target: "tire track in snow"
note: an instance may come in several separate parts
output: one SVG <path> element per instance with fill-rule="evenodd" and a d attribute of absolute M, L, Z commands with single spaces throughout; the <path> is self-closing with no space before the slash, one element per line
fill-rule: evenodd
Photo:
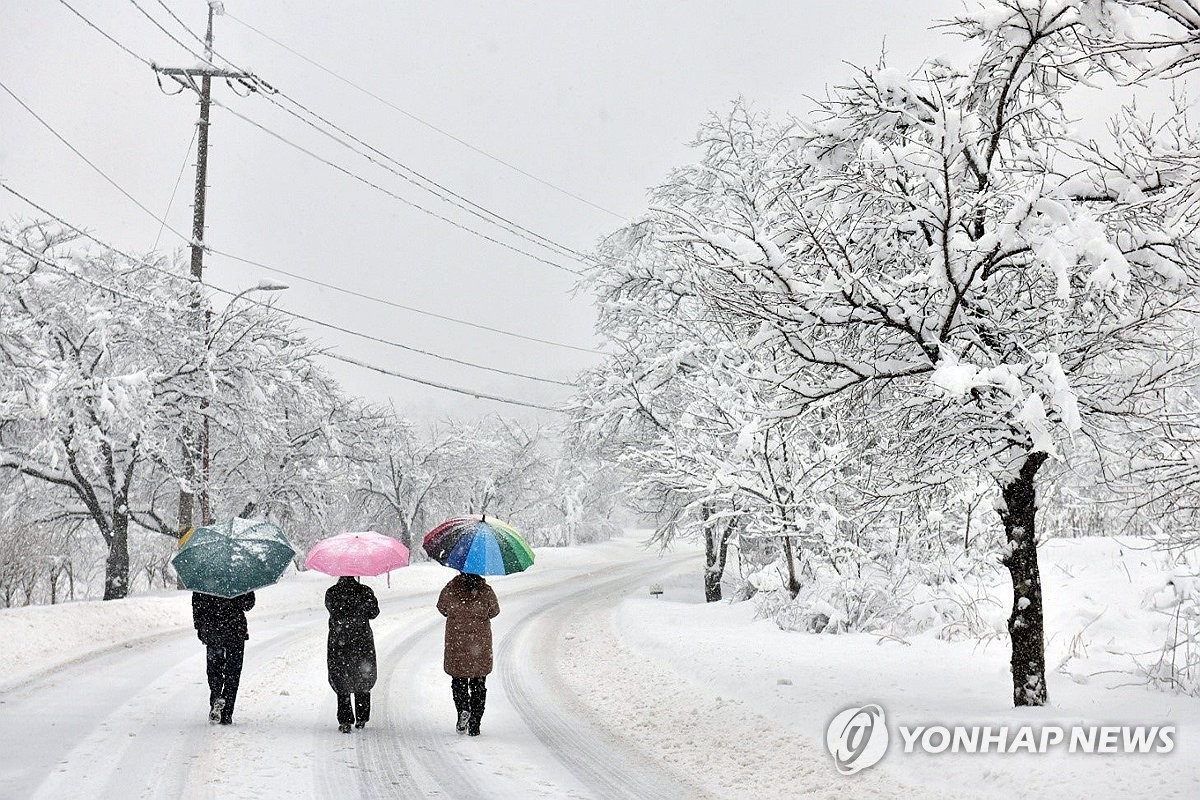
<path fill-rule="evenodd" d="M 413 737 L 403 713 L 404 703 L 396 704 L 397 676 L 403 674 L 404 656 L 418 641 L 440 629 L 441 617 L 431 609 L 432 601 L 428 595 L 381 602 L 381 615 L 373 624 L 377 653 L 377 681 L 372 690 L 371 720 L 365 728 L 347 735 L 336 732 L 334 716 L 330 715 L 326 724 L 323 719 L 313 737 L 318 748 L 332 739 L 345 756 L 337 761 L 317 759 L 314 765 L 314 784 L 318 791 L 316 797 L 345 797 L 347 784 L 357 785 L 358 796 L 372 800 L 387 798 L 436 796 L 438 783 L 427 776 L 420 786 L 412 772 L 421 770 L 404 743 Z M 426 618 L 425 622 L 413 623 L 418 618 Z"/>
<path fill-rule="evenodd" d="M 562 628 L 573 614 L 583 613 L 589 606 L 606 605 L 665 568 L 695 557 L 674 557 L 650 566 L 622 569 L 623 574 L 569 594 L 551 606 L 527 616 L 501 641 L 498 655 L 504 688 L 511 702 L 534 734 L 570 771 L 601 798 L 628 798 L 632 800 L 673 800 L 680 797 L 704 797 L 706 793 L 681 781 L 617 734 L 596 721 L 560 678 L 554 662 Z"/>
<path fill-rule="evenodd" d="M 412 773 L 416 765 L 406 744 L 411 745 L 413 736 L 396 706 L 394 682 L 403 662 L 402 654 L 408 651 L 416 640 L 429 635 L 440 621 L 440 616 L 414 627 L 400 636 L 378 636 L 376 641 L 385 640 L 388 647 L 377 651 L 377 661 L 384 667 L 378 671 L 377 683 L 372 692 L 371 721 L 363 731 L 354 733 L 359 768 L 358 781 L 360 796 L 371 800 L 396 797 L 413 798 L 433 795 L 423 793 Z M 411 617 L 396 622 L 411 625 Z M 373 768 L 378 775 L 370 775 Z"/>
<path fill-rule="evenodd" d="M 168 785 L 181 784 L 186 763 L 176 757 L 192 750 L 208 723 L 186 726 L 179 725 L 179 709 L 195 705 L 197 719 L 203 719 L 203 702 L 195 699 L 206 694 L 203 650 L 194 639 L 194 630 L 185 629 L 163 638 L 154 649 L 114 648 L 23 685 L 19 691 L 5 695 L 5 705 L 12 713 L 38 722 L 21 730 L 38 738 L 30 749 L 39 760 L 24 776 L 24 796 L 60 797 L 75 793 L 70 786 L 107 787 L 101 796 L 126 797 L 179 796 Z M 261 640 L 260 648 L 277 648 L 299 635 L 289 628 Z M 178 765 L 180 770 L 163 769 L 163 765 Z M 91 724 L 80 730 L 81 720 Z"/>
<path fill-rule="evenodd" d="M 261 618 L 252 628 L 235 727 L 210 727 L 203 718 L 204 654 L 190 628 L 167 632 L 72 662 L 0 694 L 0 746 L 9 752 L 8 764 L 0 764 L 0 797 L 29 797 L 36 791 L 44 796 L 197 797 L 231 798 L 271 796 L 274 791 L 322 797 L 571 797 L 608 796 L 608 785 L 583 770 L 527 721 L 527 712 L 510 700 L 506 680 L 490 686 L 489 715 L 493 735 L 470 739 L 454 734 L 448 680 L 440 673 L 442 619 L 433 608 L 433 593 L 384 600 L 385 619 L 376 626 L 381 669 L 371 724 L 349 736 L 336 733 L 324 667 L 325 617 L 320 609 L 304 609 Z M 505 612 L 497 629 L 529 630 L 532 621 L 553 611 L 567 614 L 581 593 L 576 587 L 605 575 L 601 588 L 636 581 L 662 567 L 638 561 L 600 568 L 561 567 L 529 575 L 504 594 Z M 500 638 L 497 663 L 504 671 L 522 671 L 506 654 L 512 634 Z M 587 723 L 575 720 L 576 707 L 555 711 L 576 728 Z M 540 676 L 514 676 L 516 686 L 540 681 Z M 625 751 L 609 759 L 627 760 Z"/>
<path fill-rule="evenodd" d="M 146 657 L 136 658 L 128 647 L 110 648 L 89 659 L 73 661 L 67 668 L 44 674 L 3 695 L 0 747 L 15 770 L 0 776 L 0 797 L 32 797 L 49 785 L 68 782 L 94 787 L 110 778 L 118 759 L 137 744 L 125 718 L 131 706 L 146 715 L 162 703 L 160 697 L 146 698 L 147 687 L 156 687 L 160 695 L 170 690 L 158 684 L 160 677 L 195 657 L 195 650 L 182 631 L 163 638 Z"/>
<path fill-rule="evenodd" d="M 225 790 L 231 767 L 242 768 L 263 758 L 259 749 L 268 737 L 261 737 L 262 728 L 271 726 L 277 715 L 265 695 L 264 679 L 273 676 L 269 665 L 292 661 L 291 653 L 309 646 L 307 640 L 312 636 L 309 621 L 301 620 L 250 640 L 238 695 L 237 722 L 232 727 L 214 726 L 207 721 L 205 705 L 207 689 L 203 648 L 194 658 L 195 664 L 180 665 L 189 677 L 173 696 L 178 701 L 168 705 L 176 712 L 169 717 L 151 719 L 137 734 L 138 749 L 127 753 L 122 763 L 128 763 L 129 769 L 118 768 L 119 775 L 106 787 L 103 797 L 134 797 L 139 778 L 129 779 L 129 773 L 142 767 L 142 780 L 155 788 L 152 794 L 143 792 L 141 796 L 164 799 L 198 796 L 230 798 L 238 795 Z M 152 771 L 155 765 L 181 765 L 179 770 L 161 769 L 151 778 L 144 776 L 147 763 Z M 193 715 L 181 724 L 179 709 L 189 709 Z M 162 681 L 180 683 L 178 674 L 164 674 Z"/>
<path fill-rule="evenodd" d="M 443 619 L 432 606 L 436 596 L 423 604 L 425 621 L 418 623 L 398 639 L 387 638 L 387 651 L 379 654 L 381 669 L 373 697 L 372 719 L 379 721 L 378 735 L 363 739 L 359 752 L 361 796 L 372 800 L 399 797 L 421 797 L 476 798 L 488 796 L 488 791 L 473 776 L 474 770 L 466 768 L 458 746 L 462 741 L 457 734 L 451 734 L 452 718 L 448 680 L 440 681 L 436 689 L 413 681 L 413 676 L 435 664 L 440 676 Z M 553 589 L 562 578 L 551 574 L 552 581 L 538 580 L 536 584 L 505 593 L 504 606 Z M 446 714 L 442 724 L 433 723 L 423 711 L 429 702 L 445 704 Z M 366 780 L 371 768 L 378 768 L 382 781 Z"/>
<path fill-rule="evenodd" d="M 324 653 L 325 631 L 323 610 L 307 610 L 294 635 L 271 649 L 256 648 L 252 657 L 249 653 L 238 697 L 237 720 L 232 728 L 208 727 L 214 738 L 190 768 L 184 796 L 200 794 L 197 787 L 203 787 L 203 796 L 221 799 L 279 797 L 287 795 L 325 797 L 319 790 L 319 768 L 331 763 L 332 759 L 314 757 L 319 751 L 313 740 L 320 728 L 318 719 L 328 691 Z"/>
<path fill-rule="evenodd" d="M 461 737 L 453 732 L 453 716 L 448 679 L 441 671 L 443 619 L 432 607 L 432 599 L 425 605 L 427 621 L 407 620 L 414 626 L 398 639 L 377 634 L 381 670 L 373 695 L 372 727 L 379 721 L 373 737 L 364 736 L 358 748 L 360 795 L 365 798 L 423 797 L 467 798 L 506 797 L 505 790 L 518 782 L 522 798 L 540 796 L 554 798 L 595 796 L 563 762 L 557 775 L 539 775 L 532 766 L 517 775 L 498 776 L 490 759 L 517 754 L 522 745 L 546 746 L 532 729 L 523 738 L 520 731 L 509 730 L 511 742 L 485 736 L 480 739 Z M 528 575 L 533 581 L 516 590 L 501 592 L 502 615 L 495 624 L 522 625 L 528 617 L 541 615 L 579 590 L 563 591 L 563 586 L 596 579 L 597 572 L 557 572 Z M 501 726 L 505 721 L 506 687 L 489 686 L 488 718 Z M 521 728 L 526 727 L 522 714 L 506 713 Z M 637 570 L 651 575 L 662 566 Z M 560 762 L 559 754 L 551 747 L 549 755 Z M 502 668 L 497 648 L 497 667 Z"/>

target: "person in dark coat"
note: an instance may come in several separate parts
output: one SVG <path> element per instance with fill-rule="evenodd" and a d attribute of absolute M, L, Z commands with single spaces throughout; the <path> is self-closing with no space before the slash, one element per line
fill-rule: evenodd
<path fill-rule="evenodd" d="M 255 606 L 255 594 L 251 592 L 231 598 L 193 592 L 192 599 L 193 622 L 199 639 L 207 648 L 207 677 L 210 690 L 209 715 L 210 723 L 231 724 L 243 664 L 245 643 L 249 637 L 245 613 Z"/>
<path fill-rule="evenodd" d="M 491 620 L 499 614 L 499 605 L 494 591 L 480 575 L 460 573 L 442 589 L 436 608 L 446 619 L 444 661 L 444 670 L 451 678 L 452 695 L 457 713 L 456 731 L 460 734 L 479 735 L 486 697 L 486 676 L 492 671 L 493 663 Z"/>
<path fill-rule="evenodd" d="M 352 725 L 362 729 L 370 717 L 370 692 L 377 679 L 376 651 L 370 621 L 379 615 L 379 606 L 373 590 L 353 577 L 342 577 L 326 591 L 325 604 L 330 616 L 327 654 L 328 680 L 337 697 L 337 719 L 341 733 L 349 733 Z"/>

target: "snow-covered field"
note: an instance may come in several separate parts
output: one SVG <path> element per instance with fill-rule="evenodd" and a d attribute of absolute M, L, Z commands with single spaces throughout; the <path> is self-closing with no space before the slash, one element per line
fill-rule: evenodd
<path fill-rule="evenodd" d="M 8 644 L 0 687 L 0 797 L 629 797 L 1147 797 L 1198 797 L 1200 700 L 1136 686 L 1127 652 L 1161 647 L 1168 621 L 1146 602 L 1164 580 L 1160 559 L 1114 540 L 1053 541 L 1043 548 L 1050 667 L 1050 708 L 1013 711 L 1004 643 L 947 642 L 924 636 L 902 641 L 862 635 L 837 636 L 788 633 L 755 616 L 752 604 L 703 604 L 699 584 L 699 554 L 689 549 L 658 558 L 632 538 L 570 550 L 542 550 L 532 571 L 494 581 L 504 611 L 496 622 L 497 656 L 482 737 L 475 741 L 454 735 L 447 679 L 441 671 L 441 624 L 431 603 L 450 572 L 425 564 L 394 574 L 392 587 L 372 579 L 385 611 L 375 626 L 381 660 L 372 725 L 347 737 L 336 732 L 332 695 L 324 676 L 324 576 L 295 575 L 258 595 L 236 721 L 231 729 L 209 727 L 204 720 L 203 650 L 192 634 L 187 593 L 0 612 L 0 639 Z M 867 701 L 883 705 L 891 724 L 1174 724 L 1177 748 L 1168 755 L 908 755 L 896 735 L 883 762 L 851 778 L 837 774 L 823 745 L 825 725 L 837 711 Z M 665 585 L 661 600 L 647 594 L 653 581 Z"/>
<path fill-rule="evenodd" d="M 790 785 L 798 796 L 978 796 L 1079 798 L 1200 796 L 1200 699 L 1148 689 L 1132 674 L 1134 653 L 1160 649 L 1171 619 L 1151 607 L 1166 578 L 1163 558 L 1146 550 L 1144 542 L 1109 539 L 1051 540 L 1040 549 L 1046 600 L 1050 707 L 1013 710 L 1006 640 L 943 642 L 930 635 L 901 640 L 864 635 L 809 635 L 781 631 L 769 620 L 756 619 L 752 603 L 705 605 L 694 574 L 678 573 L 666 583 L 664 599 L 629 598 L 612 614 L 611 627 L 639 662 L 660 675 L 682 676 L 683 683 L 666 691 L 664 716 L 650 720 L 615 695 L 580 684 L 578 688 L 646 747 L 658 746 L 716 793 L 728 797 L 784 797 Z M 895 725 L 1029 725 L 1176 725 L 1176 747 L 1170 754 L 904 754 Z M 825 727 L 837 712 L 868 702 L 884 707 L 893 733 L 889 753 L 878 766 L 847 779 L 835 773 L 824 747 Z M 1002 627 L 1011 596 L 1000 583 L 993 591 L 995 624 Z M 589 660 L 585 652 L 572 662 L 581 674 Z"/>

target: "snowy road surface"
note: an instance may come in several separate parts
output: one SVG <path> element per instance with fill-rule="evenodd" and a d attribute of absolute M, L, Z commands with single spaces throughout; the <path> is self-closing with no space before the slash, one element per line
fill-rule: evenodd
<path fill-rule="evenodd" d="M 4 610 L 0 620 L 0 798 L 454 798 L 720 798 L 724 800 L 887 798 L 1192 798 L 1200 796 L 1196 730 L 1200 730 L 1200 699 L 1139 686 L 1127 653 L 1154 648 L 1169 624 L 1144 599 L 1163 583 L 1163 567 L 1144 550 L 1113 540 L 1053 541 L 1042 547 L 1048 596 L 1048 653 L 1059 666 L 1049 677 L 1054 704 L 1042 709 L 1013 709 L 1004 646 L 940 639 L 932 632 L 901 639 L 867 634 L 813 635 L 783 631 L 748 603 L 704 604 L 699 552 L 656 557 L 634 536 L 595 545 L 542 551 L 530 572 L 493 580 L 503 610 L 495 622 L 496 655 L 481 738 L 458 737 L 441 654 L 443 623 L 432 604 L 451 572 L 432 564 L 416 565 L 385 580 L 371 579 L 384 611 L 375 624 L 380 669 L 371 724 L 363 731 L 339 735 L 325 669 L 326 616 L 321 599 L 331 580 L 312 573 L 293 575 L 258 595 L 234 727 L 210 727 L 206 721 L 203 649 L 193 636 L 188 594 L 162 591 L 115 603 L 88 602 Z M 898 736 L 883 762 L 848 779 L 837 774 L 823 745 L 824 726 L 836 711 L 868 702 L 882 702 L 893 725 L 1176 725 L 1178 746 L 1171 754 L 904 754 Z M 994 605 L 1002 619 L 1008 601 L 1000 592 Z M 649 597 L 651 583 L 666 589 L 662 599 Z"/>
<path fill-rule="evenodd" d="M 483 737 L 456 736 L 447 678 L 441 670 L 442 624 L 428 592 L 395 597 L 381 591 L 383 612 L 375 625 L 380 668 L 372 721 L 366 729 L 347 736 L 336 731 L 332 695 L 325 678 L 326 617 L 322 608 L 250 615 L 251 631 L 234 727 L 209 726 L 206 722 L 203 648 L 186 629 L 84 658 L 0 693 L 0 798 L 103 798 L 424 797 L 469 798 L 501 797 L 660 798 L 706 795 L 597 720 L 575 699 L 555 671 L 556 622 L 609 605 L 694 556 L 648 559 L 644 556 L 618 564 L 552 567 L 496 582 L 503 610 L 495 625 L 497 670 L 490 681 Z"/>

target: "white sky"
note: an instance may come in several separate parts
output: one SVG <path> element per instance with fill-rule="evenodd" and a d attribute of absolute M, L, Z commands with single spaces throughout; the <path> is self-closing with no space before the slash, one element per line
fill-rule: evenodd
<path fill-rule="evenodd" d="M 691 156 L 686 145 L 704 116 L 740 95 L 778 117 L 807 108 L 807 99 L 849 75 L 848 63 L 875 63 L 886 39 L 889 63 L 906 70 L 929 56 L 963 50 L 960 42 L 928 28 L 962 7 L 958 0 L 811 0 L 735 2 L 442 2 L 226 0 L 228 11 L 425 120 L 623 216 L 643 209 L 646 189 Z M 214 106 L 211 145 L 207 242 L 214 247 L 382 298 L 543 338 L 591 347 L 593 316 L 587 294 L 571 294 L 572 277 L 432 219 L 307 158 Z M 194 95 L 163 96 L 149 69 L 123 54 L 53 0 L 6 0 L 0 15 L 0 79 L 140 201 L 162 214 L 185 159 L 188 165 L 168 219 L 179 231 L 190 232 L 193 155 L 187 152 L 197 112 Z M 585 250 L 620 220 L 562 195 L 454 143 L 339 82 L 228 19 L 216 19 L 216 50 L 367 141 L 478 203 L 553 239 Z M 291 285 L 275 299 L 286 309 L 459 358 L 563 380 L 590 362 L 586 354 L 522 342 L 403 312 L 213 257 L 206 260 L 206 280 L 235 292 L 267 279 Z M 0 92 L 0 179 L 61 215 L 119 246 L 148 251 L 159 232 L 157 224 L 89 169 L 6 95 Z M 315 338 L 355 358 L 431 379 L 541 402 L 563 399 L 567 390 L 461 367 L 328 331 L 312 330 Z M 417 419 L 515 410 L 329 362 L 347 391 L 386 401 Z M 243 100 L 217 82 L 213 97 L 405 196 L 479 227 L 483 226 L 313 133 L 257 97 Z M 196 61 L 143 18 L 128 0 L 68 0 L 91 20 L 138 53 L 163 64 L 189 66 Z M 205 0 L 165 0 L 196 32 L 203 33 Z M 0 218 L 29 214 L 12 196 L 0 192 Z M 138 2 L 191 45 L 154 0 Z M 159 248 L 182 245 L 167 231 Z"/>

